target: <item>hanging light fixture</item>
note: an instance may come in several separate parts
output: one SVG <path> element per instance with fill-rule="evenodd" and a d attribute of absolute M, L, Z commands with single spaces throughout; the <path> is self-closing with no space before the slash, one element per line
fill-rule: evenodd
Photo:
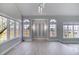
<path fill-rule="evenodd" d="M 38 7 L 38 11 L 41 15 L 43 13 L 43 9 L 45 5 L 45 3 L 40 3 Z"/>
<path fill-rule="evenodd" d="M 42 13 L 42 7 L 40 6 L 38 6 L 38 13 Z"/>

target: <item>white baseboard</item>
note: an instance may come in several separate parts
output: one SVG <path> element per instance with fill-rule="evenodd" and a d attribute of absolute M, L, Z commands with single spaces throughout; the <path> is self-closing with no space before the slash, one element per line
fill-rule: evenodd
<path fill-rule="evenodd" d="M 0 55 L 3 55 L 9 51 L 13 48 L 20 43 L 22 42 L 20 41 L 18 42 L 6 50 L 4 52 L 0 53 Z"/>

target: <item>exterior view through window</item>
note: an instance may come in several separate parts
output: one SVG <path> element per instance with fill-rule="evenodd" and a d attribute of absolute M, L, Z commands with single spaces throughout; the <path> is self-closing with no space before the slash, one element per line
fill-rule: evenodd
<path fill-rule="evenodd" d="M 16 37 L 19 37 L 20 36 L 20 22 L 12 20 L 2 16 L 0 16 L 0 44 L 6 41 L 8 41 L 9 39 L 14 39 L 14 35 L 16 35 Z M 16 24 L 16 27 L 15 27 L 15 24 Z M 8 22 L 9 21 L 9 22 Z M 16 30 L 16 31 L 15 31 Z M 14 31 L 15 31 L 15 32 Z"/>
<path fill-rule="evenodd" d="M 30 37 L 30 27 L 29 29 L 30 25 L 30 20 L 29 19 L 25 19 L 23 23 L 24 24 L 24 28 L 23 35 L 25 37 Z"/>
<path fill-rule="evenodd" d="M 67 25 L 63 25 L 63 38 L 79 38 L 79 25 L 77 24 L 65 24 Z"/>
<path fill-rule="evenodd" d="M 7 40 L 7 18 L 1 17 L 0 15 L 0 43 L 1 43 Z"/>
<path fill-rule="evenodd" d="M 20 31 L 20 26 L 19 22 L 16 22 L 16 37 L 19 37 Z"/>
<path fill-rule="evenodd" d="M 56 31 L 57 33 L 56 28 L 56 20 L 55 19 L 51 19 L 50 22 L 50 37 L 56 37 L 57 36 Z"/>
<path fill-rule="evenodd" d="M 13 39 L 14 37 L 14 21 L 12 20 L 10 20 L 10 39 Z"/>

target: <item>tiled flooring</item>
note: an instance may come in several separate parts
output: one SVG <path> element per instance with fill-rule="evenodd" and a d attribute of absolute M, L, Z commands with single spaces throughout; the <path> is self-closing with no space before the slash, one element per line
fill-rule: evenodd
<path fill-rule="evenodd" d="M 74 54 L 75 55 L 79 54 L 79 44 L 63 44 L 58 42 L 54 42 L 40 41 L 36 41 L 32 42 L 24 42 L 20 44 L 7 53 L 7 55 L 70 55 Z"/>

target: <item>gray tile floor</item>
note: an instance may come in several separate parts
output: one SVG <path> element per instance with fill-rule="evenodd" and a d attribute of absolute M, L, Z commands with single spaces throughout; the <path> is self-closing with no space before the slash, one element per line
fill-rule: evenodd
<path fill-rule="evenodd" d="M 63 44 L 58 42 L 54 42 L 40 41 L 36 41 L 32 42 L 24 42 L 20 44 L 7 53 L 7 55 L 75 55 L 79 54 L 79 44 Z"/>

